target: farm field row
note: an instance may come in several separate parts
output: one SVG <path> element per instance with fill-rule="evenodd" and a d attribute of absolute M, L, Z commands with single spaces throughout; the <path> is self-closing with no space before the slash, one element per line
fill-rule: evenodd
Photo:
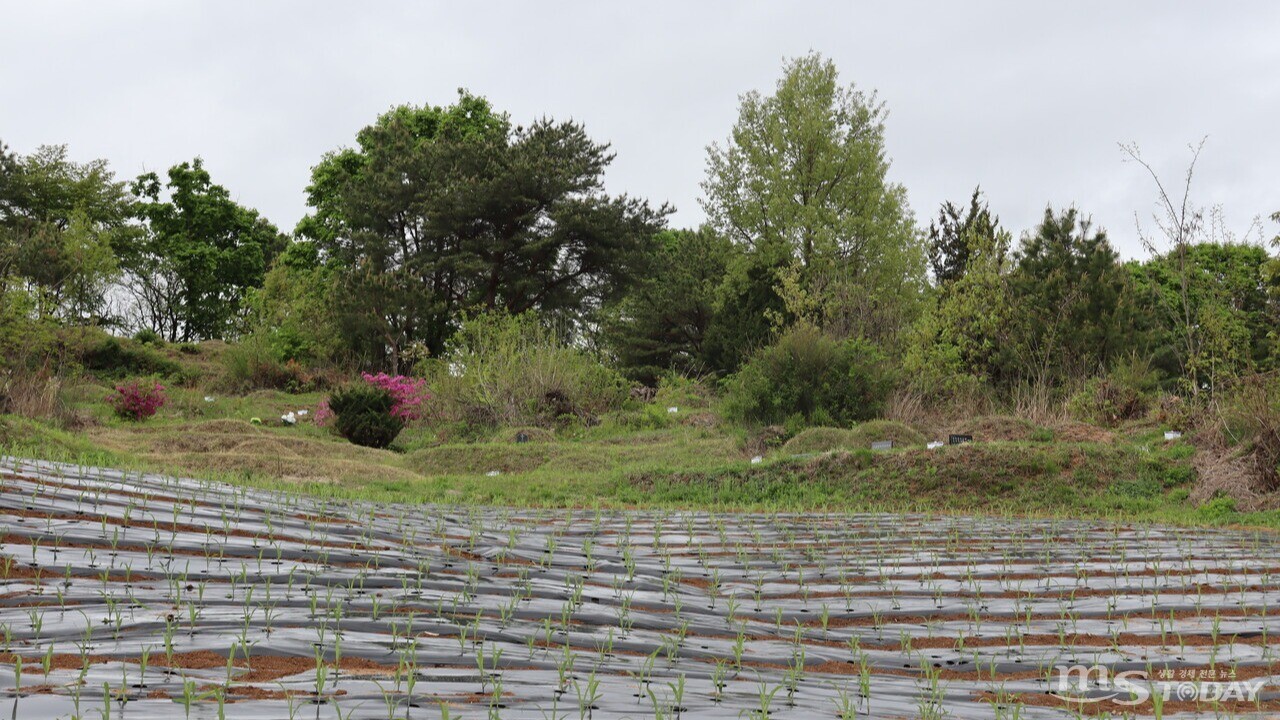
<path fill-rule="evenodd" d="M 1048 718 L 1083 714 L 1244 717 L 1280 712 L 1280 667 L 1273 639 L 1280 626 L 1280 538 L 1268 533 L 1055 519 L 1036 520 L 912 514 L 726 514 L 671 510 L 564 510 L 393 504 L 318 498 L 132 472 L 7 458 L 0 462 L 0 690 L 17 718 L 96 717 L 156 718 L 709 717 Z M 1063 669 L 1084 666 L 1132 684 L 1061 688 Z"/>

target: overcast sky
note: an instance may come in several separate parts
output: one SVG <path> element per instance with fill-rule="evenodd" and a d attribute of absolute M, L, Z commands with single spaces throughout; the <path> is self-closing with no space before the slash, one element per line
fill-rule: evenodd
<path fill-rule="evenodd" d="M 541 115 L 580 120 L 595 139 L 611 142 L 618 157 L 607 175 L 607 188 L 675 205 L 674 226 L 698 225 L 706 144 L 728 137 L 741 92 L 772 89 L 784 58 L 816 50 L 835 60 L 846 82 L 878 91 L 891 109 L 886 131 L 892 179 L 905 184 L 918 219 L 925 225 L 943 200 L 962 201 L 980 183 L 1005 226 L 1018 233 L 1037 222 L 1046 204 L 1078 206 L 1108 230 L 1124 256 L 1141 256 L 1133 213 L 1150 214 L 1155 194 L 1141 168 L 1123 162 L 1116 142 L 1136 141 L 1156 168 L 1176 183 L 1189 157 L 1187 143 L 1208 135 L 1195 183 L 1195 196 L 1205 205 L 1222 203 L 1230 226 L 1242 233 L 1260 215 L 1268 238 L 1278 229 L 1266 216 L 1280 208 L 1280 3 L 1076 2 L 905 3 L 797 2 L 378 2 L 0 2 L 0 139 L 21 153 L 43 144 L 67 143 L 75 159 L 107 158 L 122 178 L 202 155 L 216 182 L 287 230 L 306 212 L 303 192 L 312 166 L 324 152 L 353 142 L 355 132 L 395 103 L 449 104 L 465 86 L 522 122 Z"/>

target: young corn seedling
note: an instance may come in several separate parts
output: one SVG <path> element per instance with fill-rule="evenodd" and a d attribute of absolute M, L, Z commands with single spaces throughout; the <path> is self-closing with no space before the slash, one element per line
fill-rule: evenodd
<path fill-rule="evenodd" d="M 596 676 L 596 672 L 594 669 L 588 676 L 585 683 L 578 680 L 573 681 L 579 709 L 579 720 L 590 720 L 598 702 L 603 698 L 600 688 L 600 683 Z"/>
<path fill-rule="evenodd" d="M 781 684 L 769 689 L 763 680 L 758 680 L 758 686 L 756 694 L 756 706 L 744 712 L 749 720 L 770 720 L 770 707 L 777 693 L 782 689 Z"/>

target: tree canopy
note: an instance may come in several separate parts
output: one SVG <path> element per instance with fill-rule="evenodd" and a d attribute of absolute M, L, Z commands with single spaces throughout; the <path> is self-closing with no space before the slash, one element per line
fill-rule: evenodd
<path fill-rule="evenodd" d="M 541 117 L 519 124 L 483 97 L 461 90 L 451 105 L 396 105 L 354 134 L 354 144 L 321 155 L 305 188 L 309 211 L 289 237 L 215 181 L 199 157 L 122 183 L 104 160 L 75 161 L 65 146 L 43 146 L 24 156 L 0 144 L 0 364 L 9 372 L 12 357 L 75 324 L 173 341 L 234 340 L 247 373 L 300 387 L 333 368 L 427 373 L 460 361 L 456 349 L 477 331 L 554 340 L 562 358 L 608 359 L 609 395 L 624 391 L 618 376 L 653 385 L 671 374 L 713 376 L 748 422 L 853 422 L 895 402 L 965 397 L 982 407 L 1026 393 L 1061 396 L 1127 376 L 1195 396 L 1280 365 L 1280 262 L 1266 246 L 1215 233 L 1217 215 L 1192 203 L 1189 168 L 1184 191 L 1172 193 L 1132 145 L 1121 147 L 1156 180 L 1159 246 L 1143 234 L 1151 256 L 1122 263 L 1106 232 L 1083 209 L 1047 207 L 1040 221 L 1015 239 L 977 186 L 965 203 L 943 202 L 926 232 L 918 229 L 903 186 L 892 180 L 885 133 L 889 111 L 874 93 L 842 81 L 833 61 L 814 52 L 785 62 L 772 89 L 744 93 L 728 138 L 707 148 L 703 204 L 708 222 L 696 229 L 667 228 L 670 207 L 604 189 L 614 151 L 577 122 Z M 519 367 L 523 343 L 511 342 L 504 362 Z"/>
<path fill-rule="evenodd" d="M 777 274 L 778 290 L 792 316 L 801 316 L 841 334 L 884 338 L 892 335 L 911 312 L 923 279 L 923 250 L 903 186 L 888 181 L 889 162 L 884 147 L 885 106 L 875 96 L 841 84 L 834 62 L 813 53 L 787 62 L 772 96 L 753 91 L 742 96 L 738 119 L 727 142 L 709 147 L 704 206 L 712 226 L 746 247 L 766 267 L 785 265 Z"/>
<path fill-rule="evenodd" d="M 944 284 L 960 279 L 968 267 L 974 242 L 972 235 L 989 240 L 999 237 L 1000 231 L 999 219 L 990 212 L 986 202 L 981 200 L 981 190 L 975 187 L 967 209 L 962 212 L 960 207 L 948 201 L 940 208 L 938 218 L 929 228 L 928 237 L 929 264 L 936 282 Z"/>
<path fill-rule="evenodd" d="M 730 265 L 738 259 L 740 250 L 721 234 L 705 226 L 697 230 L 664 231 L 658 235 L 657 248 L 647 264 L 648 271 L 627 294 L 609 308 L 603 330 L 605 343 L 613 350 L 619 364 L 633 376 L 651 383 L 668 370 L 691 375 L 698 375 L 719 370 L 714 337 L 726 316 L 722 311 L 720 296 Z"/>
<path fill-rule="evenodd" d="M 542 118 L 526 126 L 514 126 L 484 100 L 461 91 L 457 104 L 449 107 L 398 107 L 357 134 L 358 147 L 331 153 L 314 170 L 308 199 L 315 211 L 299 225 L 299 232 L 319 244 L 327 259 L 338 267 L 344 284 L 344 316 L 352 335 L 363 339 L 365 349 L 397 366 L 400 353 L 413 342 L 439 355 L 464 313 L 496 309 L 515 314 L 533 310 L 573 323 L 586 322 L 602 305 L 620 296 L 640 275 L 668 209 L 628 197 L 605 194 L 602 175 L 613 158 L 608 146 L 591 140 L 581 124 Z"/>
<path fill-rule="evenodd" d="M 73 322 L 110 321 L 106 295 L 117 271 L 113 246 L 122 243 L 127 234 L 128 198 L 124 183 L 116 181 L 104 159 L 80 163 L 70 160 L 66 146 L 42 146 L 29 156 L 16 156 L 0 144 L 0 280 L 12 277 L 23 283 L 38 315 Z"/>
<path fill-rule="evenodd" d="M 1065 377 L 1087 375 L 1105 369 L 1122 351 L 1131 348 L 1132 332 L 1129 326 L 1125 299 L 1127 278 L 1103 229 L 1095 229 L 1091 221 L 1073 207 L 1059 212 L 1047 207 L 1041 224 L 1024 236 L 1017 252 L 1010 281 L 1017 308 L 1019 330 L 1017 340 L 1023 374 L 1036 381 L 1059 382 Z"/>
<path fill-rule="evenodd" d="M 233 201 L 226 187 L 213 183 L 200 158 L 171 167 L 164 182 L 154 173 L 141 174 L 130 186 L 136 198 L 132 210 L 142 229 L 132 241 L 119 247 L 121 263 L 129 277 L 139 324 L 174 342 L 236 336 L 245 311 L 243 301 L 249 289 L 260 286 L 271 262 L 285 247 L 288 239 L 258 213 Z"/>

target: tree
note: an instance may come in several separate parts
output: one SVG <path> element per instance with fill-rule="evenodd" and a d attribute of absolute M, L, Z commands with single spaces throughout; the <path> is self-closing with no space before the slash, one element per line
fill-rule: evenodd
<path fill-rule="evenodd" d="M 246 305 L 250 308 L 249 331 L 264 340 L 276 360 L 308 362 L 339 360 L 344 348 L 334 313 L 334 299 L 339 291 L 335 281 L 334 270 L 319 261 L 317 245 L 312 242 L 294 242 L 278 255 L 263 280 L 262 287 L 251 289 L 246 298 Z"/>
<path fill-rule="evenodd" d="M 11 152 L 7 146 L 0 140 L 0 300 L 4 301 L 4 307 L 0 309 L 0 321 L 12 321 L 16 304 L 16 289 L 11 288 L 11 277 L 17 243 L 14 222 L 18 215 L 16 186 L 19 181 L 20 164 L 18 156 Z"/>
<path fill-rule="evenodd" d="M 1272 258 L 1264 265 L 1264 280 L 1270 294 L 1274 297 L 1280 298 L 1280 258 Z M 1280 232 L 1275 237 L 1270 240 L 1270 245 L 1274 248 L 1280 248 Z M 1273 222 L 1280 223 L 1280 212 L 1276 212 L 1269 217 Z"/>
<path fill-rule="evenodd" d="M 967 269 L 970 259 L 970 249 L 973 244 L 971 233 L 981 238 L 994 239 L 1000 236 L 999 220 L 990 211 L 986 202 L 980 201 L 981 193 L 980 188 L 975 188 L 966 211 L 962 214 L 961 208 L 948 201 L 941 207 L 937 221 L 930 225 L 928 236 L 928 251 L 930 267 L 938 284 L 943 285 L 959 279 Z M 1001 253 L 1008 249 L 997 248 Z"/>
<path fill-rule="evenodd" d="M 0 284 L 0 290 L 6 286 L 12 262 L 12 251 L 14 240 L 11 226 L 17 211 L 15 204 L 16 194 L 15 187 L 19 180 L 19 157 L 10 151 L 7 145 L 0 141 Z"/>
<path fill-rule="evenodd" d="M 1267 260 L 1263 267 L 1262 279 L 1270 300 L 1275 304 L 1280 304 L 1280 258 L 1271 257 Z M 1268 338 L 1271 342 L 1273 355 L 1270 362 L 1274 366 L 1280 366 L 1280 331 L 1272 329 L 1268 331 Z M 1269 241 L 1272 248 L 1280 248 L 1280 232 Z M 1280 211 L 1271 214 L 1270 219 L 1274 222 L 1280 224 Z"/>
<path fill-rule="evenodd" d="M 775 252 L 744 250 L 741 245 L 734 245 L 738 249 L 730 259 L 725 280 L 715 295 L 716 314 L 706 334 L 705 354 L 712 370 L 721 374 L 733 373 L 755 351 L 769 344 L 780 331 L 795 320 L 783 296 L 779 293 L 780 279 L 787 273 L 792 261 L 790 256 Z"/>
<path fill-rule="evenodd" d="M 1194 383 L 1197 391 L 1213 390 L 1224 380 L 1252 371 L 1276 367 L 1277 338 L 1275 332 L 1278 304 L 1269 270 L 1273 261 L 1262 246 L 1238 243 L 1198 243 L 1154 257 L 1142 264 L 1132 263 L 1129 268 L 1141 317 L 1155 318 L 1146 351 L 1156 367 L 1167 375 L 1182 378 L 1183 384 Z M 1186 329 L 1159 319 L 1181 316 L 1184 305 L 1192 321 L 1188 337 Z"/>
<path fill-rule="evenodd" d="M 1112 359 L 1129 348 L 1125 298 L 1127 279 L 1103 230 L 1097 229 L 1073 207 L 1056 214 L 1050 206 L 1035 231 L 1024 236 L 1017 252 L 1011 280 L 1012 302 L 1018 317 L 1018 349 L 1021 354 L 1019 373 L 1033 382 L 1054 384 L 1069 377 L 1104 371 Z"/>
<path fill-rule="evenodd" d="M 788 264 L 773 281 L 791 316 L 804 317 L 841 336 L 890 337 L 912 312 L 923 280 L 923 251 L 902 186 L 887 181 L 888 163 L 884 149 L 885 106 L 872 95 L 841 85 L 834 64 L 815 53 L 788 62 L 772 96 L 752 91 L 742 96 L 739 117 L 727 144 L 709 146 L 704 205 L 712 226 L 767 260 L 759 265 L 768 268 L 781 256 Z"/>
<path fill-rule="evenodd" d="M 136 198 L 135 215 L 142 224 L 142 233 L 120 250 L 121 262 L 128 275 L 127 286 L 135 301 L 133 323 L 157 332 L 170 341 L 190 341 L 233 337 L 239 333 L 245 313 L 244 297 L 250 289 L 261 286 L 270 262 L 287 246 L 287 238 L 256 211 L 236 204 L 225 187 L 213 183 L 200 158 L 170 167 L 164 184 L 154 172 L 139 176 L 131 188 Z"/>
<path fill-rule="evenodd" d="M 1010 266 L 1006 251 L 1010 242 L 1009 233 L 1003 229 L 990 236 L 981 225 L 971 224 L 961 231 L 956 255 L 964 257 L 963 272 L 930 296 L 930 303 L 915 325 L 913 342 L 909 345 L 903 359 L 905 374 L 914 389 L 934 398 L 977 393 L 986 386 L 1008 384 L 1015 312 L 1010 285 Z"/>
<path fill-rule="evenodd" d="M 357 134 L 358 147 L 329 154 L 314 170 L 308 198 L 316 211 L 299 226 L 299 232 L 319 242 L 328 262 L 337 264 L 344 284 L 343 313 L 350 334 L 374 360 L 396 370 L 403 349 L 416 341 L 438 356 L 465 312 L 499 310 L 514 314 L 532 310 L 570 325 L 583 323 L 597 309 L 620 296 L 638 275 L 669 210 L 624 196 L 612 197 L 603 193 L 602 174 L 613 158 L 606 145 L 592 141 L 580 124 L 543 119 L 515 129 L 484 100 L 460 90 L 459 102 L 449 108 L 399 106 Z"/>
<path fill-rule="evenodd" d="M 116 182 L 104 159 L 80 164 L 69 159 L 66 146 L 42 146 L 28 156 L 17 156 L 0 146 L 0 281 L 18 280 L 32 301 L 36 316 L 71 322 L 107 322 L 107 290 L 117 271 L 113 246 L 127 235 L 128 198 L 122 182 Z"/>
<path fill-rule="evenodd" d="M 706 225 L 697 230 L 676 230 L 659 233 L 657 249 L 649 263 L 649 272 L 623 297 L 609 309 L 603 331 L 605 343 L 612 351 L 619 365 L 633 377 L 653 384 L 664 371 L 674 370 L 691 376 L 718 369 L 709 354 L 708 335 L 717 319 L 717 294 L 725 282 L 726 274 L 738 251 L 729 240 Z"/>
<path fill-rule="evenodd" d="M 1136 143 L 1119 144 L 1125 161 L 1139 164 L 1151 178 L 1156 190 L 1156 209 L 1150 219 L 1157 231 L 1149 233 L 1135 214 L 1135 223 L 1144 246 L 1154 258 L 1161 258 L 1160 273 L 1175 272 L 1177 303 L 1168 303 L 1166 298 L 1150 307 L 1160 313 L 1157 317 L 1163 329 L 1173 330 L 1180 347 L 1164 346 L 1182 365 L 1183 386 L 1194 396 L 1216 384 L 1205 376 L 1208 362 L 1222 369 L 1222 335 L 1229 331 L 1218 323 L 1226 316 L 1210 313 L 1212 317 L 1203 316 L 1206 306 L 1195 298 L 1192 286 L 1204 279 L 1194 277 L 1199 270 L 1192 249 L 1198 245 L 1237 245 L 1237 236 L 1227 228 L 1221 206 L 1203 207 L 1193 202 L 1191 190 L 1197 163 L 1208 137 L 1188 146 L 1191 156 L 1179 187 L 1168 185 L 1145 159 Z M 1249 245 L 1254 231 L 1261 233 L 1261 220 L 1255 219 L 1240 241 Z M 1204 342 L 1217 342 L 1218 348 L 1203 347 Z M 1166 340 L 1171 335 L 1161 333 Z"/>

